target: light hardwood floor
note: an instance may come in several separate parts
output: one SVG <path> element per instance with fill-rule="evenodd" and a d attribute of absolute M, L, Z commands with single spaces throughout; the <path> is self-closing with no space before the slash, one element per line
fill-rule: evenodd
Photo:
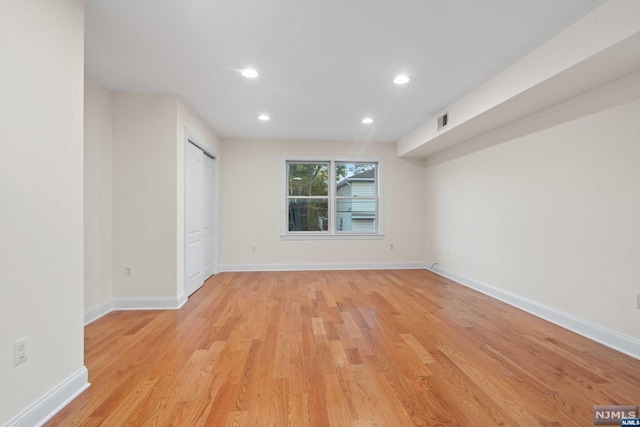
<path fill-rule="evenodd" d="M 399 271 L 364 271 L 225 273 L 212 277 L 179 311 L 113 312 L 85 328 L 85 360 L 92 386 L 52 419 L 47 426 L 354 426 L 407 426 L 450 425 L 473 426 L 592 425 L 593 404 L 640 404 L 640 362 L 427 271 L 407 270 Z"/>

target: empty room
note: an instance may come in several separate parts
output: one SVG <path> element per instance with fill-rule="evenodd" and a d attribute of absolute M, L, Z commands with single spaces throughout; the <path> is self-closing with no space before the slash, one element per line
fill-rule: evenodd
<path fill-rule="evenodd" d="M 0 427 L 64 426 L 535 426 L 640 425 L 640 0 L 4 0 L 0 2 Z"/>

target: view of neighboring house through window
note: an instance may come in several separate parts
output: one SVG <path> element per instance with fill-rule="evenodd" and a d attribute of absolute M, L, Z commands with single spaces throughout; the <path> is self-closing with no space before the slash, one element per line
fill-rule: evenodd
<path fill-rule="evenodd" d="M 301 232 L 311 234 L 373 234 L 378 232 L 378 164 L 373 162 L 320 161 L 286 161 L 286 179 L 287 185 L 286 208 L 289 233 Z"/>
<path fill-rule="evenodd" d="M 374 232 L 378 229 L 376 223 L 377 211 L 376 163 L 336 163 L 336 179 L 337 183 L 336 198 L 338 231 L 369 232 Z"/>

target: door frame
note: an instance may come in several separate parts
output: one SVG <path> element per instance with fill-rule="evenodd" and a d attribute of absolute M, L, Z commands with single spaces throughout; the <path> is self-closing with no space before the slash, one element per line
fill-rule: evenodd
<path fill-rule="evenodd" d="M 213 212 L 214 216 L 213 227 L 213 275 L 220 273 L 220 252 L 219 199 L 219 155 L 214 151 L 202 144 L 197 136 L 192 133 L 186 126 L 184 129 L 183 160 L 183 191 L 184 197 L 182 202 L 184 211 L 182 228 L 183 240 L 183 291 L 186 295 L 187 271 L 187 223 L 186 219 L 187 205 L 186 175 L 187 171 L 187 144 L 191 144 L 203 151 L 203 154 L 213 159 L 213 181 L 212 185 L 213 197 Z M 209 278 L 204 278 L 205 281 Z"/>

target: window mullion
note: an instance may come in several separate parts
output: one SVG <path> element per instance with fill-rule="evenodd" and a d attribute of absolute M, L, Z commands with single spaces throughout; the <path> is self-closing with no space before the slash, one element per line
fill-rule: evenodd
<path fill-rule="evenodd" d="M 335 197 L 336 193 L 335 188 L 335 161 L 331 159 L 330 163 L 329 180 L 329 194 L 330 198 L 329 203 L 329 226 L 330 234 L 335 234 L 336 228 Z"/>
<path fill-rule="evenodd" d="M 327 200 L 331 197 L 327 196 L 290 196 L 290 195 L 286 197 L 289 199 L 316 199 L 314 200 L 323 199 Z"/>

